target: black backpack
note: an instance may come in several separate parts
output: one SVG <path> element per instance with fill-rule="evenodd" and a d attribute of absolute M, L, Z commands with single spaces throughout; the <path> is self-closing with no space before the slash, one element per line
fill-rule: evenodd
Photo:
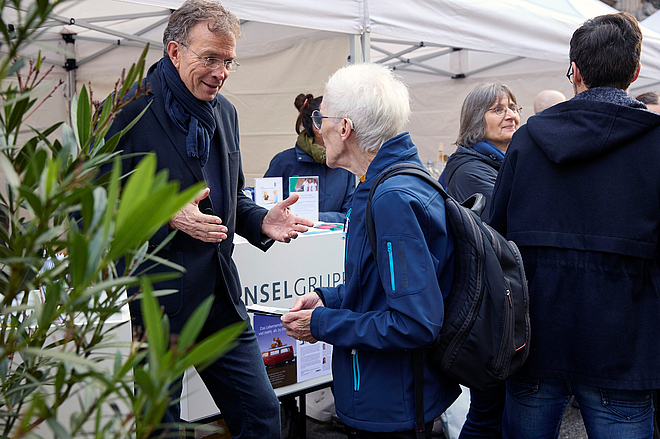
<path fill-rule="evenodd" d="M 445 201 L 447 222 L 455 247 L 455 271 L 451 290 L 444 302 L 444 320 L 442 328 L 436 340 L 426 348 L 426 357 L 434 371 L 470 388 L 488 392 L 521 368 L 529 353 L 530 330 L 528 289 L 521 255 L 515 243 L 508 241 L 481 220 L 479 214 L 485 203 L 481 194 L 469 198 L 462 205 L 450 197 L 439 183 L 433 179 L 425 169 L 410 163 L 398 163 L 388 168 L 377 177 L 370 190 L 366 208 L 366 229 L 374 258 L 377 262 L 376 237 L 371 202 L 377 187 L 388 178 L 401 174 L 414 175 L 424 180 L 441 194 Z M 416 401 L 423 400 L 418 393 L 418 383 L 415 382 Z M 421 361 L 416 361 L 415 369 L 421 371 Z M 416 371 L 415 381 L 421 382 Z"/>

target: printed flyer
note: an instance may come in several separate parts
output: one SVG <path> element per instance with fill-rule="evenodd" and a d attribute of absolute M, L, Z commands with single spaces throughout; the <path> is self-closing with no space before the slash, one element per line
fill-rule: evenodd
<path fill-rule="evenodd" d="M 269 379 L 273 388 L 281 387 L 301 382 L 331 373 L 332 346 L 323 342 L 318 342 L 314 344 L 298 341 L 287 335 L 286 331 L 282 325 L 278 316 L 260 314 L 255 311 L 253 324 Z"/>
<path fill-rule="evenodd" d="M 272 208 L 276 204 L 281 201 L 282 191 L 282 177 L 268 177 L 266 178 L 255 178 L 254 197 L 254 201 L 259 205 L 268 209 Z"/>
<path fill-rule="evenodd" d="M 290 207 L 291 212 L 299 216 L 301 216 L 316 222 L 318 221 L 319 203 L 319 176 L 297 176 L 289 178 L 289 185 L 290 193 L 296 192 L 299 196 L 299 200 L 295 204 Z"/>

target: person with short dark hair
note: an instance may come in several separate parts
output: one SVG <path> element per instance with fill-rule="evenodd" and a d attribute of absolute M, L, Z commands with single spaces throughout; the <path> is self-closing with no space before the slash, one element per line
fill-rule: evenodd
<path fill-rule="evenodd" d="M 564 410 L 571 396 L 575 394 L 589 438 L 651 439 L 653 435 L 653 411 L 652 390 L 660 387 L 660 288 L 660 148 L 660 117 L 626 92 L 639 73 L 642 35 L 636 20 L 630 14 L 620 13 L 591 18 L 575 31 L 570 42 L 570 66 L 567 74 L 576 96 L 530 118 L 518 131 L 510 144 L 495 185 L 489 224 L 520 247 L 529 284 L 531 335 L 529 356 L 521 370 L 507 381 L 507 395 L 503 420 L 503 438 L 557 438 Z"/>
<path fill-rule="evenodd" d="M 326 222 L 342 223 L 344 219 L 353 192 L 355 188 L 355 176 L 343 169 L 332 169 L 326 165 L 326 151 L 322 137 L 313 125 L 312 113 L 320 107 L 323 97 L 300 93 L 296 98 L 294 104 L 299 112 L 295 127 L 298 135 L 295 147 L 278 153 L 271 161 L 264 177 L 283 177 L 284 198 L 289 196 L 289 177 L 300 176 L 319 176 L 319 220 Z"/>
<path fill-rule="evenodd" d="M 153 284 L 155 289 L 175 292 L 157 297 L 168 319 L 171 335 L 179 334 L 196 308 L 209 297 L 214 296 L 214 301 L 199 338 L 204 338 L 233 323 L 246 321 L 246 329 L 235 341 L 235 347 L 199 373 L 234 438 L 280 439 L 279 403 L 267 376 L 256 336 L 250 324 L 243 300 L 238 271 L 232 259 L 233 237 L 237 233 L 262 250 L 267 250 L 274 240 L 288 242 L 314 223 L 294 215 L 287 208 L 298 198 L 297 194 L 267 210 L 258 206 L 242 192 L 244 182 L 239 145 L 237 109 L 218 92 L 230 74 L 238 68 L 236 57 L 236 39 L 241 36 L 240 20 L 213 0 L 188 0 L 171 15 L 163 36 L 164 56 L 148 70 L 145 80 L 149 90 L 121 110 L 109 131 L 108 138 L 126 127 L 140 114 L 145 113 L 120 141 L 117 150 L 122 152 L 123 174 L 135 168 L 145 153 L 156 153 L 159 170 L 167 170 L 169 179 L 179 181 L 182 190 L 203 181 L 208 186 L 149 239 L 150 250 L 163 246 L 156 256 L 185 268 L 183 276 Z M 176 425 L 179 421 L 182 377 L 170 387 L 172 404 L 165 411 L 163 422 Z M 132 324 L 135 331 L 143 327 L 139 299 L 130 303 Z M 150 269 L 150 273 L 174 271 L 168 265 L 162 264 Z M 170 241 L 166 240 L 173 230 L 178 231 Z M 162 438 L 160 430 L 153 435 Z"/>

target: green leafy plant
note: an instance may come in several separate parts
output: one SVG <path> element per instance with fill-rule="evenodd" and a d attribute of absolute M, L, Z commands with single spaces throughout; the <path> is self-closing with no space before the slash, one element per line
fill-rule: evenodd
<path fill-rule="evenodd" d="M 43 57 L 27 61 L 18 56 L 20 48 L 26 44 L 61 0 L 0 1 L 0 28 L 3 57 L 0 61 L 0 79 L 6 86 L 0 90 L 0 167 L 7 181 L 6 193 L 0 195 L 7 222 L 0 230 L 0 322 L 0 438 L 43 437 L 145 438 L 157 429 L 169 402 L 169 386 L 189 367 L 207 365 L 232 347 L 232 342 L 243 329 L 241 324 L 232 326 L 196 344 L 212 303 L 211 298 L 202 304 L 176 339 L 170 337 L 168 320 L 159 307 L 151 284 L 173 274 L 146 275 L 140 267 L 165 262 L 148 250 L 148 239 L 202 189 L 198 185 L 183 190 L 163 172 L 156 173 L 156 156 L 146 155 L 130 175 L 122 176 L 117 143 L 129 128 L 106 140 L 111 123 L 121 108 L 144 92 L 142 85 L 130 91 L 132 84 L 142 84 L 147 47 L 102 106 L 94 103 L 85 86 L 72 102 L 70 126 L 61 122 L 42 130 L 31 128 L 24 134 L 27 118 L 41 105 L 46 73 L 42 71 Z M 139 286 L 147 339 L 118 341 L 117 332 L 131 333 L 125 317 L 129 286 Z M 5 9 L 11 6 L 19 18 L 11 25 L 5 21 Z M 112 164 L 112 170 L 99 179 L 98 170 L 103 164 Z M 119 273 L 115 262 L 125 260 L 126 271 Z M 60 128 L 62 139 L 53 139 Z M 174 271 L 183 269 L 168 262 Z M 172 437 L 180 433 L 173 427 Z"/>

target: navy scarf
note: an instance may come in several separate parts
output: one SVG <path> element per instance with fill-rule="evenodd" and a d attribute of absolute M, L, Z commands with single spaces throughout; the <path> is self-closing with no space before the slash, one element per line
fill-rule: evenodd
<path fill-rule="evenodd" d="M 472 145 L 472 148 L 476 151 L 484 155 L 494 159 L 501 162 L 504 158 L 505 152 L 496 147 L 493 143 L 487 140 L 483 140 Z"/>
<path fill-rule="evenodd" d="M 210 145 L 216 126 L 216 121 L 213 109 L 217 101 L 216 97 L 210 102 L 199 100 L 191 93 L 181 79 L 178 72 L 169 57 L 165 56 L 158 62 L 157 69 L 161 81 L 165 104 L 165 110 L 178 127 L 186 134 L 186 150 L 189 157 L 199 158 L 202 168 L 206 163 L 208 158 Z"/>

